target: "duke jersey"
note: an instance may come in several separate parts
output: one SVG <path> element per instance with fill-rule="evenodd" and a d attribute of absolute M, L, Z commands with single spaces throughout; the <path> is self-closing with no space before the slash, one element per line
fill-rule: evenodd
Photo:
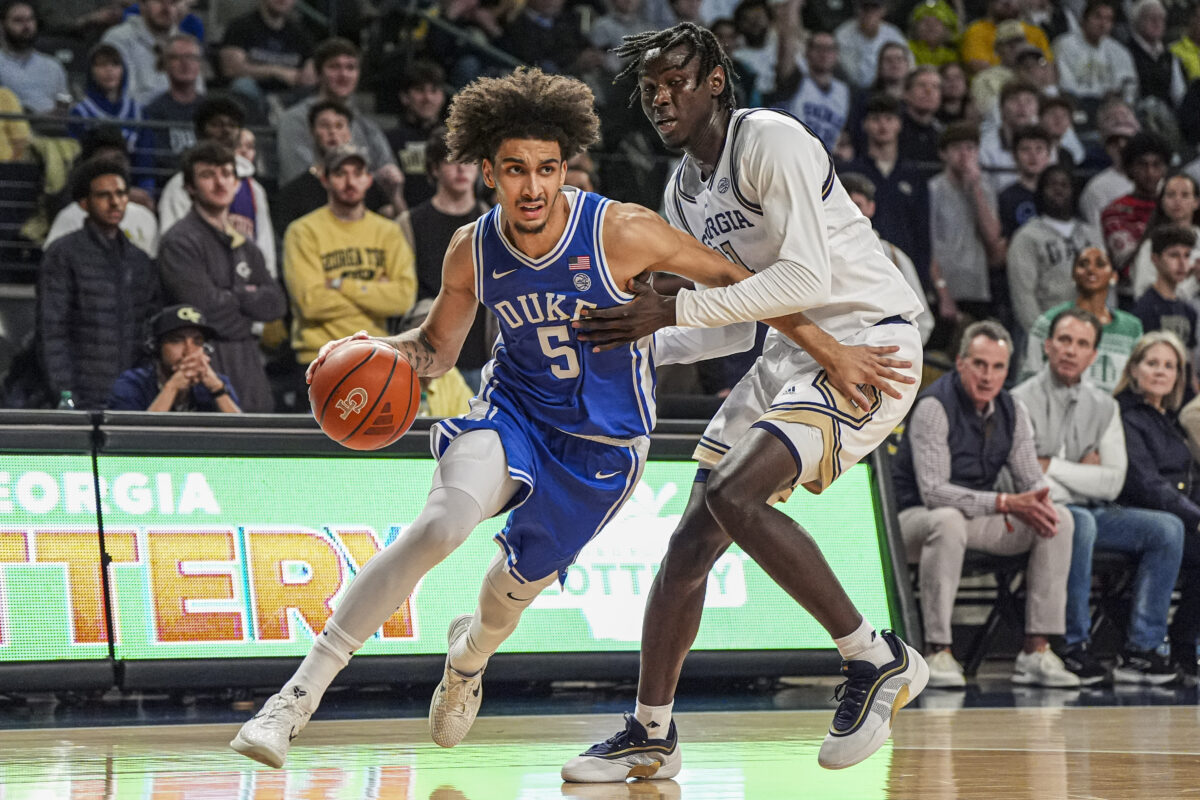
<path fill-rule="evenodd" d="M 892 316 L 911 321 L 922 311 L 919 301 L 894 264 L 885 255 L 869 221 L 858 210 L 836 176 L 833 163 L 818 137 L 804 124 L 785 112 L 755 107 L 732 112 L 724 148 L 711 175 L 702 180 L 700 168 L 693 158 L 686 155 L 666 186 L 664 205 L 669 222 L 754 272 L 786 259 L 803 267 L 816 290 L 806 288 L 806 295 L 819 294 L 824 300 L 801 311 L 839 341 Z"/>
<path fill-rule="evenodd" d="M 499 205 L 477 221 L 472 243 L 477 297 L 499 319 L 500 333 L 479 399 L 521 410 L 528 418 L 577 436 L 628 439 L 649 434 L 655 423 L 653 340 L 650 336 L 635 344 L 597 353 L 580 341 L 571 325 L 583 308 L 612 306 L 629 302 L 633 296 L 617 286 L 609 269 L 602 243 L 604 212 L 611 200 L 566 186 L 562 190 L 570 207 L 566 229 L 556 246 L 542 258 L 532 259 L 516 248 L 503 232 Z"/>

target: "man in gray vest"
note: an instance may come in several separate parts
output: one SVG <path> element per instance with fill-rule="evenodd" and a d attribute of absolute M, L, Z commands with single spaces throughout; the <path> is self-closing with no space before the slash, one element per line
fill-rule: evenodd
<path fill-rule="evenodd" d="M 1011 337 L 997 322 L 972 323 L 965 331 L 954 371 L 940 378 L 918 398 L 893 468 L 900 526 L 910 563 L 919 561 L 919 583 L 931 686 L 960 687 L 965 683 L 962 668 L 951 653 L 951 617 L 967 548 L 1005 556 L 1029 552 L 1027 575 L 1026 632 L 1023 651 L 1018 655 L 1012 680 L 1020 684 L 1076 688 L 1081 682 L 1050 649 L 1047 637 L 1064 633 L 1067 584 L 1074 522 L 1066 507 L 1053 504 L 1038 460 L 1029 412 L 1003 389 L 1013 348 Z M 996 491 L 997 481 L 1006 466 L 1019 493 Z"/>
<path fill-rule="evenodd" d="M 1120 683 L 1164 684 L 1177 678 L 1165 642 L 1170 602 L 1182 555 L 1184 527 L 1179 518 L 1166 512 L 1112 505 L 1124 485 L 1127 462 L 1124 433 L 1117 401 L 1082 377 L 1095 359 L 1102 325 L 1090 311 L 1068 308 L 1055 316 L 1044 344 L 1047 365 L 1011 392 L 1027 409 L 1033 426 L 1038 458 L 1053 501 L 1066 504 L 1075 522 L 1073 552 L 1067 589 L 1065 646 L 1061 654 L 1066 667 L 1086 685 L 1102 682 L 1107 672 L 1088 651 L 1091 622 L 1089 606 L 1092 580 L 1092 555 L 1095 548 L 1127 553 L 1137 564 L 1126 644 L 1113 669 L 1113 680 Z"/>

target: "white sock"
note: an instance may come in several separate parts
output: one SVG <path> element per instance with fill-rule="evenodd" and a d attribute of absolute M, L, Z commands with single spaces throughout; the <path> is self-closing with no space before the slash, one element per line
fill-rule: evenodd
<path fill-rule="evenodd" d="M 893 661 L 895 657 L 886 641 L 879 636 L 874 628 L 864 617 L 859 627 L 849 635 L 834 640 L 836 646 L 843 659 L 848 661 L 859 660 L 865 660 L 876 666 L 880 667 Z"/>
<path fill-rule="evenodd" d="M 484 578 L 478 600 L 478 605 L 467 634 L 458 640 L 449 653 L 451 668 L 465 676 L 472 676 L 484 668 L 489 658 L 515 629 L 522 613 L 536 598 L 545 587 L 557 580 L 557 572 L 537 581 L 520 583 L 505 569 L 506 559 L 504 552 L 498 552 Z"/>
<path fill-rule="evenodd" d="M 331 619 L 326 622 L 323 630 L 314 643 L 312 648 L 297 670 L 280 691 L 282 693 L 290 691 L 297 686 L 305 693 L 304 704 L 310 710 L 316 709 L 328 687 L 336 676 L 348 663 L 353 653 L 362 646 L 363 642 L 354 640 Z"/>
<path fill-rule="evenodd" d="M 636 720 L 646 728 L 649 739 L 666 739 L 668 735 L 672 718 L 673 701 L 665 705 L 657 706 L 646 705 L 637 700 L 634 716 Z"/>

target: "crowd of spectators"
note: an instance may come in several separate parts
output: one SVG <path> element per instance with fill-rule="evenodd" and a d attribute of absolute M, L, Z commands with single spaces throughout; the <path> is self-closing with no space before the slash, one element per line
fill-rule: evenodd
<path fill-rule="evenodd" d="M 414 3 L 343 1 L 324 24 L 298 14 L 294 0 L 259 0 L 225 19 L 199 18 L 186 0 L 143 0 L 132 7 L 91 0 L 40 7 L 37 0 L 4 0 L 0 19 L 0 169 L 33 166 L 42 183 L 29 219 L 0 219 L 0 262 L 31 253 L 37 304 L 35 331 L 4 333 L 25 341 L 4 384 L 9 405 L 56 404 L 68 393 L 76 408 L 305 412 L 303 371 L 323 342 L 362 329 L 378 335 L 419 324 L 440 286 L 440 258 L 453 230 L 485 213 L 490 200 L 474 166 L 448 163 L 440 125 L 453 93 L 474 78 L 526 64 L 579 77 L 592 87 L 603 121 L 602 143 L 570 165 L 570 183 L 656 208 L 675 159 L 641 117 L 612 50 L 624 35 L 686 22 L 711 28 L 732 58 L 738 103 L 774 107 L 801 118 L 830 151 L 847 190 L 879 234 L 880 246 L 927 303 L 918 323 L 927 346 L 930 385 L 909 422 L 896 472 L 904 538 L 919 577 L 935 682 L 961 686 L 963 674 L 951 652 L 950 616 L 965 549 L 1029 554 L 1027 638 L 1013 675 L 1022 682 L 1072 686 L 1098 677 L 1088 646 L 1087 590 L 1093 549 L 1115 549 L 1138 561 L 1134 611 L 1115 677 L 1155 683 L 1179 666 L 1193 676 L 1200 607 L 1200 488 L 1191 481 L 1200 442 L 1200 329 L 1200 1 L 1146 0 L 420 0 Z M 455 372 L 423 388 L 426 413 L 457 414 L 477 385 L 496 328 L 481 308 Z M 721 396 L 750 364 L 753 354 L 664 376 L 659 389 Z M 1191 580 L 1166 648 L 1163 591 L 1180 571 Z M 1059 659 L 1045 648 L 1048 637 L 1064 637 Z"/>

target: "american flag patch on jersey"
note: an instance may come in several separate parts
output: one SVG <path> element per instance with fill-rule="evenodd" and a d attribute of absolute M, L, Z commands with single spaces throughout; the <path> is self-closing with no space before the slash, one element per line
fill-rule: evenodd
<path fill-rule="evenodd" d="M 569 257 L 568 262 L 569 266 L 569 270 L 589 270 L 591 265 L 590 256 L 586 255 L 581 256 Z"/>

